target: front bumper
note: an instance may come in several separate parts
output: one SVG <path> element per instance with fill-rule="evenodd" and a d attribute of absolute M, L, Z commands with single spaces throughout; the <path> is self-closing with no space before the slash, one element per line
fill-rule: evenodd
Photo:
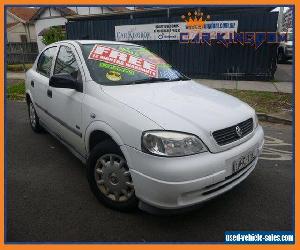
<path fill-rule="evenodd" d="M 127 161 L 135 188 L 136 196 L 143 202 L 157 208 L 164 209 L 177 209 L 192 206 L 210 199 L 227 191 L 245 179 L 254 169 L 258 159 L 257 158 L 245 168 L 236 174 L 232 176 L 232 165 L 234 161 L 247 152 L 253 150 L 258 150 L 258 155 L 261 153 L 264 141 L 264 134 L 262 129 L 259 125 L 255 131 L 253 136 L 247 141 L 231 149 L 218 153 L 212 153 L 208 152 L 190 156 L 169 158 L 163 157 L 159 157 L 147 154 L 128 146 L 122 146 L 127 153 L 128 157 Z"/>

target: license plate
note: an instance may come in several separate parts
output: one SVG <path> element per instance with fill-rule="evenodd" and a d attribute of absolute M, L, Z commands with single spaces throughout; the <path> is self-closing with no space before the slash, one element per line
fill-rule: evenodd
<path fill-rule="evenodd" d="M 256 151 L 258 150 L 254 150 L 250 152 L 249 152 L 233 162 L 233 174 L 237 173 L 238 172 L 249 165 L 256 157 L 257 155 Z"/>

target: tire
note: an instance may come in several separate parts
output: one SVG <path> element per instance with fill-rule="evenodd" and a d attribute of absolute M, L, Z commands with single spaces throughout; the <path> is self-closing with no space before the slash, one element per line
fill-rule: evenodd
<path fill-rule="evenodd" d="M 87 176 L 90 187 L 97 199 L 105 205 L 110 208 L 121 211 L 128 212 L 136 209 L 139 201 L 135 195 L 134 188 L 128 167 L 125 159 L 118 145 L 117 145 L 111 140 L 105 140 L 94 147 L 91 152 L 87 162 Z"/>
<path fill-rule="evenodd" d="M 283 50 L 281 50 L 278 52 L 277 59 L 278 63 L 282 63 L 286 62 L 286 58 L 284 53 Z"/>
<path fill-rule="evenodd" d="M 43 130 L 39 122 L 39 118 L 37 114 L 34 106 L 31 100 L 29 100 L 28 105 L 28 112 L 30 125 L 33 131 L 37 133 L 39 133 L 43 131 Z"/>

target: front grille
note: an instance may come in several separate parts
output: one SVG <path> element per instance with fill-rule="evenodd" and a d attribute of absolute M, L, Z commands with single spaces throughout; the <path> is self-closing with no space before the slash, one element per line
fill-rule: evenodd
<path fill-rule="evenodd" d="M 249 119 L 247 119 L 247 120 L 235 125 L 227 128 L 215 131 L 212 134 L 217 143 L 222 146 L 230 143 L 240 139 L 252 132 L 253 128 L 253 119 L 251 118 Z M 237 132 L 237 127 L 239 127 L 241 132 L 240 136 Z"/>

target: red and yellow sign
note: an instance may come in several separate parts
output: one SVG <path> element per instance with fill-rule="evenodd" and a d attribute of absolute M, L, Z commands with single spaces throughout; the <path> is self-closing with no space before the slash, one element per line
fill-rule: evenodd
<path fill-rule="evenodd" d="M 151 77 L 157 77 L 158 71 L 157 65 L 146 60 L 142 58 L 133 56 L 133 55 L 123 52 L 120 51 L 110 47 L 108 47 L 101 45 L 95 45 L 90 54 L 88 59 L 95 60 L 97 60 L 116 65 L 140 72 Z"/>

